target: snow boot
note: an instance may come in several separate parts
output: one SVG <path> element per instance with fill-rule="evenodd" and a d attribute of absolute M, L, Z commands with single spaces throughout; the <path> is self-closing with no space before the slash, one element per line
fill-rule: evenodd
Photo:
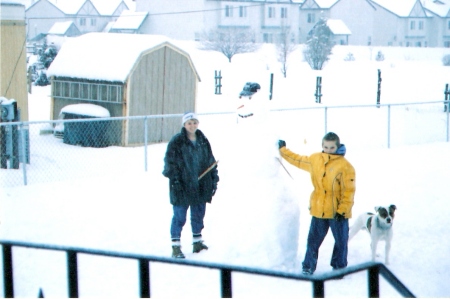
<path fill-rule="evenodd" d="M 197 253 L 201 251 L 202 250 L 208 250 L 208 247 L 202 242 L 204 241 L 197 241 L 193 243 L 193 253 Z"/>
<path fill-rule="evenodd" d="M 172 257 L 175 258 L 185 258 L 185 256 L 181 250 L 181 246 L 172 246 Z"/>

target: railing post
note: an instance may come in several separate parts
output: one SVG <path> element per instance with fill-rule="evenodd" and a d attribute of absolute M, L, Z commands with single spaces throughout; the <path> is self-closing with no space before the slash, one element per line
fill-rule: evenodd
<path fill-rule="evenodd" d="M 313 284 L 313 297 L 316 298 L 324 298 L 324 281 L 314 281 Z"/>
<path fill-rule="evenodd" d="M 232 287 L 231 270 L 222 268 L 221 271 L 221 297 L 224 298 L 232 298 Z"/>
<path fill-rule="evenodd" d="M 2 252 L 3 254 L 3 268 L 4 290 L 4 294 L 5 298 L 14 298 L 13 279 L 12 254 L 12 246 L 3 244 L 2 246 L 3 248 Z"/>
<path fill-rule="evenodd" d="M 150 272 L 149 261 L 141 259 L 139 261 L 139 268 L 140 288 L 140 298 L 150 298 Z"/>
<path fill-rule="evenodd" d="M 379 268 L 377 267 L 370 267 L 368 270 L 368 283 L 369 281 L 368 290 L 369 291 L 368 296 L 370 298 L 379 298 Z"/>
<path fill-rule="evenodd" d="M 327 132 L 327 111 L 328 111 L 327 107 L 324 107 L 324 122 L 325 132 L 324 134 L 328 133 Z"/>
<path fill-rule="evenodd" d="M 78 298 L 78 276 L 77 257 L 77 253 L 78 252 L 69 250 L 68 252 L 67 250 L 67 258 L 68 290 L 68 297 L 71 298 Z"/>

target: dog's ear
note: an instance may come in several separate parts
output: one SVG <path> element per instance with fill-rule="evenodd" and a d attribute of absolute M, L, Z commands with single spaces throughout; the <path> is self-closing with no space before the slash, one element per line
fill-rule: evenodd
<path fill-rule="evenodd" d="M 374 210 L 375 208 L 375 212 L 378 212 L 381 207 L 379 206 L 375 206 Z"/>
<path fill-rule="evenodd" d="M 396 205 L 393 204 L 389 206 L 389 210 L 390 209 L 394 211 L 397 209 Z"/>

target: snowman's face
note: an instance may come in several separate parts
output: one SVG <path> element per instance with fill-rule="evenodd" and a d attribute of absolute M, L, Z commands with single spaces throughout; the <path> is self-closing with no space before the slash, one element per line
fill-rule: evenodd
<path fill-rule="evenodd" d="M 237 113 L 240 118 L 245 118 L 253 116 L 258 113 L 261 108 L 260 106 L 263 105 L 262 100 L 263 95 L 264 94 L 259 91 L 250 95 L 243 95 L 239 96 L 239 99 L 237 105 Z"/>

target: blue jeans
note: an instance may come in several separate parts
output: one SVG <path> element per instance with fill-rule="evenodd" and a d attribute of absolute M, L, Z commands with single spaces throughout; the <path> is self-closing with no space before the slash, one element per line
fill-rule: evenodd
<path fill-rule="evenodd" d="M 171 224 L 171 236 L 172 240 L 181 238 L 181 233 L 184 226 L 186 222 L 186 217 L 188 208 L 190 207 L 192 233 L 195 235 L 200 235 L 202 230 L 204 226 L 203 220 L 205 215 L 206 209 L 206 202 L 201 204 L 188 206 L 183 206 L 173 205 L 173 216 Z"/>
<path fill-rule="evenodd" d="M 307 249 L 303 263 L 302 262 L 303 269 L 308 269 L 313 273 L 316 269 L 319 252 L 319 249 L 330 227 L 335 241 L 330 265 L 336 269 L 345 268 L 347 265 L 348 245 L 349 229 L 348 219 L 337 221 L 333 219 L 323 219 L 312 217 L 307 243 Z"/>

